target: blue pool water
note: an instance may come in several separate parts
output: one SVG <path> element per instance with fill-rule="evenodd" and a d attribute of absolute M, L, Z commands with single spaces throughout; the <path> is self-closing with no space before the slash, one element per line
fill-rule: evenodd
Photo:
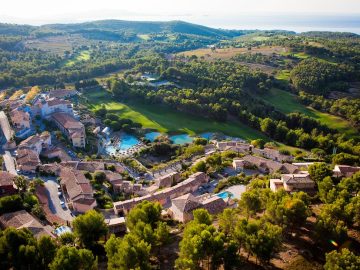
<path fill-rule="evenodd" d="M 200 134 L 200 137 L 204 138 L 208 140 L 209 140 L 213 137 L 214 133 L 211 132 L 208 132 Z"/>
<path fill-rule="evenodd" d="M 194 139 L 187 134 L 182 134 L 178 135 L 174 135 L 169 137 L 171 141 L 175 144 L 184 145 L 182 144 L 191 143 L 193 140 Z"/>
<path fill-rule="evenodd" d="M 124 134 L 122 135 L 121 135 L 119 139 L 120 139 L 119 144 L 115 146 L 114 145 L 110 145 L 106 146 L 105 150 L 108 154 L 112 155 L 116 154 L 117 151 L 125 151 L 139 143 L 139 141 L 135 136 L 128 134 Z"/>
<path fill-rule="evenodd" d="M 217 196 L 225 200 L 225 199 L 229 198 L 229 194 L 231 199 L 232 198 L 235 196 L 230 192 L 226 191 L 225 191 L 224 192 L 218 193 Z"/>
<path fill-rule="evenodd" d="M 120 150 L 126 150 L 134 146 L 139 143 L 139 141 L 135 136 L 127 134 L 125 134 L 121 136 L 119 144 L 120 144 Z"/>
<path fill-rule="evenodd" d="M 145 134 L 145 138 L 151 141 L 152 142 L 160 135 L 162 134 L 159 132 L 150 132 Z"/>

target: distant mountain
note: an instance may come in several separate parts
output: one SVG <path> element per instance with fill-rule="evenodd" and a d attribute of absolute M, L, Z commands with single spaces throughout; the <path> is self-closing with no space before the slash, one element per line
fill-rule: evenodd
<path fill-rule="evenodd" d="M 123 37 L 125 33 L 126 35 L 153 34 L 175 34 L 194 35 L 214 39 L 230 38 L 253 32 L 255 31 L 231 30 L 217 29 L 181 21 L 169 21 L 165 22 L 151 21 L 135 21 L 113 20 L 102 20 L 100 21 L 95 21 L 82 23 L 60 24 L 50 24 L 39 26 L 20 25 L 10 24 L 0 24 L 0 35 L 10 35 L 25 36 L 29 35 L 38 36 L 43 36 L 65 34 L 81 34 L 87 37 L 102 37 L 106 39 L 109 37 L 115 39 L 120 36 Z"/>
<path fill-rule="evenodd" d="M 42 26 L 42 27 L 58 31 L 70 32 L 89 31 L 103 31 L 119 33 L 127 32 L 131 32 L 135 34 L 145 34 L 168 33 L 188 34 L 208 37 L 217 38 L 226 37 L 228 38 L 238 36 L 244 34 L 244 31 L 236 30 L 231 30 L 217 29 L 181 21 L 156 22 L 154 21 L 135 21 L 113 20 L 104 20 L 98 21 L 74 24 L 51 24 Z"/>

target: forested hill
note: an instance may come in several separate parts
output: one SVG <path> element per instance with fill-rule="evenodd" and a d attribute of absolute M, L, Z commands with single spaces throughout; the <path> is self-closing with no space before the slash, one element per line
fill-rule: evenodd
<path fill-rule="evenodd" d="M 15 35 L 46 35 L 66 33 L 92 33 L 115 34 L 113 35 L 126 33 L 135 35 L 144 34 L 157 34 L 161 33 L 168 34 L 179 34 L 194 35 L 217 39 L 236 37 L 248 33 L 250 31 L 217 29 L 181 21 L 156 22 L 148 21 L 135 21 L 113 20 L 104 20 L 100 21 L 71 24 L 50 24 L 37 27 L 24 25 L 0 24 L 0 34 Z"/>

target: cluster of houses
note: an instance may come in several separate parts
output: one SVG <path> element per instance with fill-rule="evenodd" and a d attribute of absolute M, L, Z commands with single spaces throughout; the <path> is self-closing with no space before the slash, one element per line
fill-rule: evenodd
<path fill-rule="evenodd" d="M 25 139 L 31 135 L 36 133 L 35 119 L 39 117 L 55 123 L 57 126 L 72 144 L 75 147 L 85 147 L 85 142 L 86 138 L 84 125 L 76 118 L 78 118 L 73 109 L 72 103 L 64 98 L 67 98 L 76 95 L 77 91 L 65 90 L 54 90 L 46 94 L 39 94 L 28 104 L 21 99 L 13 100 L 8 99 L 1 102 L 0 107 L 9 109 L 8 116 L 4 111 L 0 112 L 0 121 L 2 144 L 4 149 L 12 149 L 17 146 L 12 143 L 14 137 L 21 139 Z"/>

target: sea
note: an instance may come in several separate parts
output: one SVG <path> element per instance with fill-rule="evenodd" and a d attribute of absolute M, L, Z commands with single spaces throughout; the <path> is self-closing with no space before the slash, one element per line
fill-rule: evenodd
<path fill-rule="evenodd" d="M 192 18 L 190 16 L 188 21 L 212 27 L 227 29 L 248 30 L 258 29 L 259 30 L 286 30 L 293 31 L 298 33 L 312 31 L 352 32 L 360 35 L 360 13 L 357 15 L 316 15 L 312 14 L 306 15 L 294 15 L 288 16 L 283 14 L 273 15 L 275 14 L 267 15 L 253 15 L 241 14 L 237 16 L 225 16 L 223 17 L 209 16 L 196 17 Z"/>

